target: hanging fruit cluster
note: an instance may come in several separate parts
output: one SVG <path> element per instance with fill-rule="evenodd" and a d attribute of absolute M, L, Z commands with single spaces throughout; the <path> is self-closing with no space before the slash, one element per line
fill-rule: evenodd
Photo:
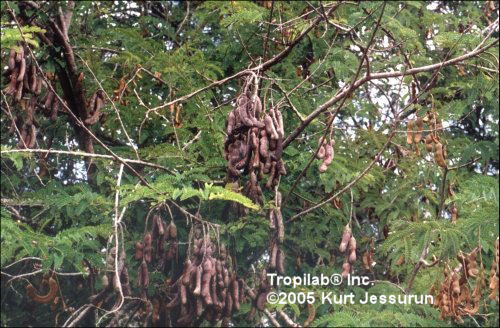
<path fill-rule="evenodd" d="M 145 233 L 143 241 L 137 241 L 135 245 L 135 253 L 134 258 L 141 263 L 138 269 L 137 282 L 138 287 L 142 288 L 143 296 L 144 296 L 145 289 L 149 284 L 149 276 L 148 265 L 154 259 L 157 265 L 158 269 L 163 270 L 167 262 L 176 258 L 178 246 L 177 232 L 177 228 L 173 220 L 169 225 L 157 214 L 153 216 L 151 230 Z M 166 243 L 168 243 L 168 247 L 165 248 Z"/>
<path fill-rule="evenodd" d="M 441 142 L 439 134 L 443 129 L 442 123 L 435 112 L 430 111 L 422 118 L 418 118 L 415 120 L 408 121 L 407 126 L 407 144 L 414 144 L 417 155 L 420 155 L 418 144 L 423 141 L 426 149 L 430 153 L 434 153 L 435 162 L 442 168 L 447 168 L 448 166 L 446 162 L 447 154 L 446 147 Z M 423 136 L 424 123 L 427 123 L 430 131 L 424 138 Z M 414 129 L 416 124 L 416 130 Z"/>
<path fill-rule="evenodd" d="M 316 156 L 318 159 L 322 159 L 322 161 L 319 167 L 319 173 L 323 173 L 327 171 L 328 167 L 332 162 L 334 157 L 334 150 L 333 145 L 334 147 L 335 143 L 334 139 L 330 138 L 329 142 L 323 141 L 323 137 L 321 137 L 318 141 L 318 145 L 322 144 Z"/>
<path fill-rule="evenodd" d="M 342 253 L 346 252 L 344 262 L 342 268 L 342 278 L 346 278 L 351 271 L 352 267 L 356 260 L 356 239 L 352 235 L 352 231 L 350 227 L 350 222 L 344 228 L 340 245 L 339 246 L 339 251 Z"/>
<path fill-rule="evenodd" d="M 128 270 L 125 264 L 125 259 L 126 255 L 123 248 L 119 251 L 117 265 L 117 269 L 115 266 L 115 259 L 117 251 L 116 247 L 112 247 L 108 253 L 106 259 L 106 272 L 102 279 L 102 283 L 104 287 L 109 287 L 109 281 L 111 281 L 113 289 L 117 292 L 119 291 L 121 285 L 122 292 L 124 296 L 131 296 L 131 291 Z M 118 272 L 119 280 L 117 280 L 117 276 L 116 272 Z"/>
<path fill-rule="evenodd" d="M 479 309 L 482 289 L 484 285 L 483 273 L 478 270 L 476 259 L 480 250 L 479 246 L 469 253 L 460 252 L 457 256 L 460 264 L 452 271 L 447 265 L 444 269 L 444 274 L 445 278 L 439 287 L 438 296 L 434 298 L 434 306 L 440 309 L 442 319 L 449 317 L 454 318 L 458 323 L 463 323 L 462 316 L 467 315 L 473 315 L 477 313 Z M 469 279 L 475 278 L 475 286 L 471 293 Z M 430 291 L 433 295 L 434 285 Z"/>
<path fill-rule="evenodd" d="M 239 311 L 243 295 L 242 285 L 231 266 L 230 260 L 226 248 L 222 243 L 220 247 L 212 241 L 208 234 L 202 235 L 201 229 L 196 229 L 194 233 L 194 240 L 191 255 L 185 260 L 183 273 L 174 285 L 175 295 L 171 301 L 166 305 L 167 310 L 177 308 L 180 314 L 177 320 L 177 325 L 189 325 L 194 321 L 203 316 L 208 321 L 213 324 L 220 319 L 231 317 L 233 311 Z"/>
<path fill-rule="evenodd" d="M 16 49 L 11 49 L 8 62 L 8 69 L 5 73 L 9 78 L 8 84 L 4 90 L 5 94 L 12 97 L 14 103 L 19 103 L 23 113 L 16 116 L 15 121 L 11 121 L 10 133 L 16 132 L 19 137 L 18 148 L 33 148 L 35 145 L 37 132 L 35 119 L 34 115 L 36 110 L 37 97 L 41 94 L 42 86 L 45 82 L 38 76 L 36 67 L 34 63 L 28 63 L 28 58 L 25 54 L 25 50 L 24 46 L 17 46 Z"/>
<path fill-rule="evenodd" d="M 267 273 L 265 269 L 261 271 L 259 279 L 259 285 L 257 288 L 257 292 L 247 286 L 246 290 L 247 290 L 249 296 L 252 300 L 252 306 L 250 310 L 247 315 L 248 319 L 251 320 L 255 315 L 257 310 L 263 311 L 267 302 L 267 297 L 272 287 L 267 279 Z"/>
<path fill-rule="evenodd" d="M 283 220 L 281 212 L 281 205 L 282 197 L 280 192 L 276 190 L 275 198 L 274 207 L 268 210 L 268 218 L 270 223 L 272 234 L 270 245 L 270 260 L 269 265 L 270 269 L 276 269 L 279 274 L 283 275 L 285 270 L 284 267 L 285 255 L 281 247 L 283 243 L 284 239 L 284 227 Z"/>
<path fill-rule="evenodd" d="M 227 162 L 228 180 L 232 182 L 237 181 L 241 174 L 250 175 L 249 181 L 245 187 L 244 193 L 256 203 L 263 204 L 262 197 L 262 190 L 257 182 L 263 178 L 265 173 L 269 175 L 265 186 L 270 189 L 278 184 L 280 175 L 286 175 L 286 170 L 282 159 L 284 130 L 282 113 L 275 107 L 271 108 L 268 113 L 263 109 L 261 101 L 258 96 L 258 83 L 256 75 L 247 79 L 241 93 L 237 99 L 235 108 L 228 114 L 226 127 L 227 137 L 225 144 L 225 155 Z M 253 92 L 249 91 L 254 84 Z"/>
<path fill-rule="evenodd" d="M 490 272 L 490 281 L 489 286 L 490 292 L 489 297 L 491 300 L 495 300 L 497 303 L 499 300 L 498 294 L 499 288 L 499 265 L 500 253 L 499 240 L 498 237 L 495 243 L 495 256 L 492 262 Z"/>

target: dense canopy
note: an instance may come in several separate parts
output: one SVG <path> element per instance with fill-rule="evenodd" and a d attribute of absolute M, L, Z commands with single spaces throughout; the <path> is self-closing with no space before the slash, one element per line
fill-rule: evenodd
<path fill-rule="evenodd" d="M 490 1 L 121 1 L 2 1 L 1 6 L 1 326 L 498 326 L 499 246 L 499 133 L 499 3 Z M 333 278 L 326 284 L 312 282 L 324 276 Z M 335 294 L 345 301 L 332 301 Z"/>

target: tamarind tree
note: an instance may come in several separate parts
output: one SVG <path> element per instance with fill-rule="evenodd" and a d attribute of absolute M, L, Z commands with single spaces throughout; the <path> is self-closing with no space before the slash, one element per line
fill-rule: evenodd
<path fill-rule="evenodd" d="M 494 1 L 447 2 L 443 1 L 362 2 L 354 1 L 65 1 L 3 1 L 1 7 L 1 326 L 475 326 L 498 326 L 499 250 L 499 153 L 498 149 L 499 5 Z M 267 273 L 288 276 L 368 277 L 368 285 L 289 285 L 276 283 Z M 378 297 L 432 295 L 431 303 L 361 303 L 366 294 Z M 354 294 L 357 301 L 340 304 L 326 301 L 320 296 L 330 292 L 343 295 Z M 279 301 L 271 305 L 269 293 L 278 293 Z M 310 303 L 299 295 L 313 295 Z"/>

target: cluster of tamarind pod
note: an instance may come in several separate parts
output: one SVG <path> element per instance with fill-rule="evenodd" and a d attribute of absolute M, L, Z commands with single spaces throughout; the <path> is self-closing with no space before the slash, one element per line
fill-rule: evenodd
<path fill-rule="evenodd" d="M 192 252 L 185 262 L 182 274 L 178 280 L 173 284 L 172 289 L 175 293 L 170 302 L 166 305 L 166 309 L 178 309 L 179 316 L 176 320 L 176 325 L 185 326 L 190 325 L 193 321 L 203 318 L 215 325 L 218 320 L 223 320 L 223 326 L 227 326 L 233 311 L 239 311 L 244 292 L 241 282 L 232 268 L 230 259 L 224 244 L 218 245 L 212 241 L 207 233 L 204 237 L 200 230 L 196 229 L 194 233 Z"/>
<path fill-rule="evenodd" d="M 499 240 L 497 237 L 495 244 L 495 257 L 492 262 L 490 272 L 490 279 L 489 288 L 490 290 L 489 299 L 493 300 L 497 302 L 499 301 L 498 293 L 499 289 L 499 269 L 500 251 Z"/>
<path fill-rule="evenodd" d="M 272 235 L 270 243 L 270 255 L 269 268 L 273 270 L 276 269 L 279 274 L 283 275 L 285 270 L 285 254 L 281 247 L 283 243 L 284 239 L 284 227 L 283 220 L 281 212 L 281 208 L 282 196 L 280 192 L 276 190 L 274 203 L 274 207 L 269 209 L 268 213 L 268 217 L 270 224 Z"/>
<path fill-rule="evenodd" d="M 352 231 L 350 225 L 350 221 L 344 228 L 340 245 L 339 246 L 339 251 L 342 253 L 346 252 L 344 262 L 342 268 L 342 274 L 341 272 L 343 278 L 347 278 L 348 274 L 351 272 L 352 266 L 356 261 L 356 240 L 352 234 Z"/>
<path fill-rule="evenodd" d="M 415 120 L 408 121 L 407 126 L 407 144 L 415 144 L 415 149 L 418 156 L 420 152 L 418 144 L 423 141 L 425 145 L 426 150 L 430 153 L 434 152 L 434 158 L 436 162 L 441 168 L 448 168 L 446 161 L 447 155 L 446 147 L 442 144 L 438 134 L 443 128 L 441 119 L 438 118 L 436 113 L 430 111 L 422 118 L 420 117 Z M 423 138 L 423 131 L 425 123 L 429 125 L 430 132 Z"/>
<path fill-rule="evenodd" d="M 8 64 L 8 68 L 5 74 L 9 77 L 9 81 L 7 85 L 4 89 L 5 94 L 12 97 L 14 103 L 18 103 L 25 113 L 16 117 L 15 121 L 12 121 L 9 133 L 17 132 L 19 139 L 18 148 L 32 148 L 35 146 L 37 131 L 35 124 L 34 114 L 36 110 L 36 104 L 37 98 L 40 94 L 44 83 L 37 73 L 37 69 L 35 63 L 27 63 L 28 59 L 25 55 L 25 47 L 20 45 L 10 50 Z M 28 94 L 32 94 L 31 98 Z"/>
<path fill-rule="evenodd" d="M 131 296 L 131 289 L 129 275 L 127 267 L 125 263 L 126 254 L 123 248 L 119 251 L 117 257 L 117 251 L 116 247 L 112 247 L 109 251 L 106 257 L 106 272 L 102 278 L 102 284 L 106 289 L 109 285 L 110 281 L 114 290 L 117 292 L 120 290 L 120 285 L 122 290 L 123 296 Z M 116 255 L 118 260 L 115 267 L 115 261 Z M 118 275 L 120 280 L 118 281 L 117 277 Z"/>
<path fill-rule="evenodd" d="M 286 175 L 286 170 L 282 158 L 283 148 L 284 128 L 282 114 L 278 108 L 272 107 L 267 114 L 258 95 L 258 83 L 256 75 L 246 79 L 242 92 L 236 100 L 236 107 L 228 114 L 226 127 L 227 137 L 225 143 L 225 157 L 227 161 L 228 180 L 232 182 L 237 181 L 243 169 L 243 174 L 250 174 L 250 178 L 244 190 L 245 194 L 256 203 L 262 204 L 262 191 L 257 181 L 263 179 L 264 174 L 269 174 L 266 186 L 269 190 L 278 184 L 280 175 Z M 250 92 L 251 82 L 255 82 L 254 91 Z"/>
<path fill-rule="evenodd" d="M 318 152 L 316 156 L 318 159 L 322 159 L 322 161 L 319 167 L 319 173 L 323 173 L 327 171 L 328 167 L 332 162 L 334 157 L 334 150 L 333 145 L 334 147 L 335 143 L 334 139 L 330 138 L 331 139 L 327 142 L 323 140 L 322 136 L 318 141 L 318 145 L 322 144 L 321 145 Z"/>
<path fill-rule="evenodd" d="M 445 280 L 439 285 L 438 296 L 434 298 L 434 306 L 440 309 L 442 319 L 449 317 L 460 323 L 463 323 L 462 316 L 474 315 L 478 312 L 481 300 L 482 289 L 484 285 L 483 273 L 478 269 L 476 260 L 477 256 L 480 251 L 480 247 L 477 247 L 469 253 L 459 252 L 457 256 L 459 264 L 455 269 L 451 270 L 448 265 L 444 269 Z M 471 277 L 476 279 L 475 286 L 471 293 L 468 281 Z M 431 289 L 430 294 L 434 294 L 435 285 Z"/>
<path fill-rule="evenodd" d="M 246 286 L 245 290 L 247 291 L 248 295 L 252 301 L 252 305 L 250 310 L 247 315 L 248 319 L 251 320 L 255 315 L 258 310 L 263 311 L 267 302 L 267 297 L 270 292 L 272 287 L 267 278 L 267 272 L 264 268 L 260 274 L 258 284 L 256 291 L 247 286 Z M 244 284 L 244 282 L 241 283 Z"/>
<path fill-rule="evenodd" d="M 157 266 L 159 269 L 163 269 L 166 263 L 176 257 L 178 248 L 177 228 L 173 220 L 169 225 L 157 214 L 153 216 L 151 230 L 145 233 L 143 241 L 137 241 L 135 245 L 135 252 L 134 259 L 141 262 L 141 263 L 138 269 L 137 282 L 137 286 L 142 289 L 143 294 L 149 283 L 149 276 L 148 265 L 153 259 L 157 262 Z M 168 243 L 168 247 L 164 248 L 166 243 Z"/>

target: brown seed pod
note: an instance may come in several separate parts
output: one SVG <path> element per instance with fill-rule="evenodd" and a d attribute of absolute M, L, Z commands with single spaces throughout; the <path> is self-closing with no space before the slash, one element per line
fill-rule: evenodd
<path fill-rule="evenodd" d="M 152 237 L 150 232 L 148 232 L 145 234 L 144 241 L 144 258 L 147 263 L 149 263 L 151 262 L 152 254 L 152 245 L 151 247 L 152 241 Z"/>
<path fill-rule="evenodd" d="M 417 145 L 422 139 L 424 123 L 423 119 L 419 117 L 416 122 L 417 127 L 417 131 L 414 135 L 414 141 Z"/>
<path fill-rule="evenodd" d="M 256 95 L 255 94 L 252 98 L 252 102 L 253 110 L 254 113 L 256 118 L 259 119 L 260 115 L 262 111 L 262 104 L 260 98 Z"/>
<path fill-rule="evenodd" d="M 267 296 L 269 292 L 269 291 L 266 290 L 259 293 L 256 298 L 256 304 L 255 302 L 256 307 L 259 311 L 263 311 L 265 308 L 265 307 L 267 300 Z"/>
<path fill-rule="evenodd" d="M 203 271 L 202 267 L 200 266 L 198 266 L 196 270 L 196 283 L 195 288 L 192 293 L 194 294 L 192 295 L 197 295 L 197 296 L 201 294 L 202 277 Z"/>
<path fill-rule="evenodd" d="M 264 118 L 264 122 L 267 135 L 271 137 L 271 139 L 276 140 L 280 137 L 279 136 L 277 132 L 272 119 L 270 115 L 269 114 L 265 114 L 267 115 Z"/>
<path fill-rule="evenodd" d="M 343 270 L 341 274 L 344 279 L 347 278 L 347 277 L 350 272 L 351 266 L 348 261 L 344 262 L 342 268 Z"/>
<path fill-rule="evenodd" d="M 456 223 L 456 222 L 458 218 L 458 211 L 456 207 L 454 206 L 450 209 L 451 217 L 451 221 L 452 223 Z"/>
<path fill-rule="evenodd" d="M 34 93 L 36 89 L 37 85 L 37 78 L 36 71 L 36 67 L 33 63 L 31 66 L 30 72 L 29 83 L 30 88 L 30 92 Z"/>
<path fill-rule="evenodd" d="M 23 83 L 22 81 L 17 83 L 16 90 L 15 101 L 17 102 L 21 100 L 22 96 L 23 87 Z"/>
<path fill-rule="evenodd" d="M 283 220 L 280 209 L 275 209 L 274 217 L 275 219 L 276 232 L 277 240 L 280 244 L 282 244 L 284 240 L 284 227 Z"/>
<path fill-rule="evenodd" d="M 42 79 L 40 78 L 42 77 L 38 77 L 37 80 L 36 87 L 35 92 L 34 90 L 35 95 L 39 96 L 41 94 L 41 90 L 44 83 Z"/>
<path fill-rule="evenodd" d="M 278 249 L 277 256 L 277 260 L 276 258 L 277 264 L 277 271 L 280 275 L 284 275 L 285 271 L 285 267 L 284 265 L 285 261 L 285 257 L 284 252 L 280 249 Z"/>
<path fill-rule="evenodd" d="M 328 145 L 325 145 L 325 155 L 322 163 L 319 168 L 319 171 L 322 173 L 326 172 L 328 167 L 331 163 L 333 160 L 334 152 L 333 148 L 330 144 L 326 144 Z"/>
<path fill-rule="evenodd" d="M 48 109 L 52 108 L 52 103 L 55 97 L 55 94 L 49 89 L 46 94 L 45 103 L 44 101 L 44 106 L 47 110 Z"/>
<path fill-rule="evenodd" d="M 443 152 L 443 146 L 442 144 L 438 142 L 435 147 L 435 160 L 438 165 L 443 168 L 447 168 L 447 166 Z"/>
<path fill-rule="evenodd" d="M 177 228 L 174 222 L 172 220 L 168 228 L 169 233 L 169 237 L 172 239 L 177 239 Z"/>
<path fill-rule="evenodd" d="M 272 161 L 270 172 L 267 183 L 266 184 L 266 188 L 271 189 L 272 187 L 272 183 L 276 173 L 276 162 L 274 161 Z"/>
<path fill-rule="evenodd" d="M 270 269 L 275 269 L 276 267 L 277 255 L 278 251 L 278 247 L 274 241 L 271 245 L 270 258 L 269 265 Z"/>
<path fill-rule="evenodd" d="M 408 144 L 412 144 L 413 142 L 414 134 L 413 130 L 415 121 L 412 119 L 413 120 L 409 120 L 407 124 L 407 142 Z"/>
<path fill-rule="evenodd" d="M 36 129 L 34 124 L 33 123 L 30 127 L 31 134 L 30 135 L 30 139 L 28 143 L 27 144 L 27 148 L 34 148 L 34 147 L 36 143 Z"/>
<path fill-rule="evenodd" d="M 15 94 L 17 90 L 16 87 L 17 83 L 18 69 L 16 68 L 11 72 L 10 77 L 10 81 L 6 88 L 5 87 L 4 92 L 8 95 L 13 95 Z"/>
<path fill-rule="evenodd" d="M 37 294 L 36 290 L 32 284 L 30 282 L 26 287 L 26 292 L 28 296 L 29 297 L 34 301 L 41 304 L 47 304 L 52 302 L 56 296 L 57 292 L 58 292 L 59 288 L 57 281 L 50 277 L 48 281 L 49 289 L 48 293 L 45 295 L 41 295 Z"/>
<path fill-rule="evenodd" d="M 13 70 L 15 66 L 15 62 L 16 52 L 14 48 L 10 49 L 8 64 L 8 66 L 9 70 Z"/>
<path fill-rule="evenodd" d="M 143 242 L 137 241 L 135 245 L 135 254 L 134 258 L 137 260 L 141 260 L 143 257 L 143 252 L 144 244 L 142 243 Z"/>
<path fill-rule="evenodd" d="M 319 149 L 319 150 L 316 156 L 317 159 L 323 159 L 325 155 L 326 151 L 324 145 L 322 145 Z"/>
<path fill-rule="evenodd" d="M 142 287 L 147 287 L 149 284 L 149 274 L 147 264 L 145 260 L 143 260 L 140 267 L 142 278 L 142 279 L 141 283 Z"/>
<path fill-rule="evenodd" d="M 350 243 L 351 235 L 351 229 L 349 226 L 349 224 L 347 224 L 344 229 L 341 242 L 339 247 L 339 251 L 342 253 L 346 251 L 349 241 Z"/>
<path fill-rule="evenodd" d="M 228 114 L 227 121 L 227 126 L 226 131 L 228 135 L 230 135 L 232 134 L 236 124 L 236 119 L 235 115 L 233 111 L 232 111 Z"/>
<path fill-rule="evenodd" d="M 428 152 L 433 152 L 433 141 L 432 134 L 429 133 L 425 138 L 425 147 Z"/>
<path fill-rule="evenodd" d="M 16 54 L 15 61 L 17 62 L 21 62 L 21 61 L 24 57 L 24 47 L 21 46 L 19 49 L 18 53 L 17 51 Z"/>
<path fill-rule="evenodd" d="M 232 295 L 233 303 L 235 310 L 238 311 L 240 310 L 240 297 L 239 292 L 240 294 L 239 287 L 239 283 L 237 279 L 234 279 L 232 283 Z"/>
<path fill-rule="evenodd" d="M 26 70 L 26 62 L 24 58 L 22 58 L 20 63 L 19 74 L 17 77 L 17 82 L 19 82 L 23 81 L 25 76 Z"/>

